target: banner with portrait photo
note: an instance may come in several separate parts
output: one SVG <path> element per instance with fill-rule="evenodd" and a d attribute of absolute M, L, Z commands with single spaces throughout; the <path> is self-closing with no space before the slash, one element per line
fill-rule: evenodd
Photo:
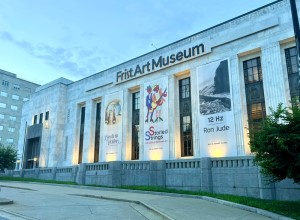
<path fill-rule="evenodd" d="M 144 150 L 145 160 L 160 160 L 169 159 L 169 140 L 168 117 L 168 79 L 169 78 L 165 77 L 158 80 L 150 82 L 144 83 L 145 93 L 145 103 L 143 103 L 144 115 Z"/>
<path fill-rule="evenodd" d="M 199 99 L 200 121 L 199 125 L 200 135 L 200 151 L 201 157 L 218 157 L 237 156 L 235 129 L 231 90 L 231 82 L 229 68 L 229 62 L 226 58 L 226 60 L 217 61 L 201 66 L 197 68 Z"/>
<path fill-rule="evenodd" d="M 105 114 L 103 138 L 103 161 L 112 161 L 121 160 L 122 137 L 122 123 L 123 101 L 123 91 L 110 94 L 105 97 Z"/>

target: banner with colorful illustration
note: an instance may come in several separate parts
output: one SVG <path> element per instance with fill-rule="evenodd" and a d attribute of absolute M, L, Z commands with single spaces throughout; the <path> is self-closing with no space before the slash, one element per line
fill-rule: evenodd
<path fill-rule="evenodd" d="M 165 77 L 155 81 L 144 83 L 145 93 L 145 103 L 143 103 L 144 109 L 144 138 L 145 160 L 158 160 L 169 159 L 169 140 L 168 117 L 168 79 L 169 78 Z"/>
<path fill-rule="evenodd" d="M 228 59 L 220 61 L 217 61 L 198 67 L 197 71 L 199 98 L 200 122 L 199 121 L 200 139 L 200 151 L 201 157 L 216 157 L 237 156 L 237 150 L 236 146 L 233 108 L 232 101 L 230 77 Z"/>
<path fill-rule="evenodd" d="M 103 138 L 103 152 L 102 156 L 104 157 L 101 161 L 112 161 L 121 160 L 122 135 L 122 123 L 123 101 L 123 91 L 110 94 L 105 97 L 105 114 Z"/>

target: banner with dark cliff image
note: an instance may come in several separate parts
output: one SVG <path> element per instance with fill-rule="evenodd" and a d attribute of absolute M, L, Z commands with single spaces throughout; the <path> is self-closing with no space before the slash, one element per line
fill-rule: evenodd
<path fill-rule="evenodd" d="M 200 134 L 200 149 L 201 157 L 214 157 L 233 156 L 237 156 L 237 153 L 235 137 L 234 116 L 232 108 L 232 99 L 230 77 L 228 59 L 220 61 L 217 61 L 201 66 L 197 68 L 198 86 L 199 94 L 200 128 L 199 126 Z"/>
<path fill-rule="evenodd" d="M 123 92 L 122 91 L 114 93 L 105 96 L 105 118 L 104 123 L 105 121 L 104 127 L 103 146 L 102 150 L 103 150 L 102 156 L 105 157 L 101 160 L 106 161 L 112 161 L 121 160 L 122 135 L 122 122 L 123 100 Z"/>
<path fill-rule="evenodd" d="M 144 119 L 144 142 L 145 160 L 156 160 L 169 159 L 169 141 L 168 118 L 168 78 L 166 77 L 150 82 L 144 83 L 145 93 L 145 102 L 143 106 L 145 118 Z"/>

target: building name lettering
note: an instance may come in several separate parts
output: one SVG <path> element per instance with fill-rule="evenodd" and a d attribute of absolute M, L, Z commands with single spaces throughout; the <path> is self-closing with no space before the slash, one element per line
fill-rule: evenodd
<path fill-rule="evenodd" d="M 229 126 L 225 125 L 223 126 L 217 126 L 214 128 L 205 128 L 203 129 L 204 133 L 208 133 L 217 132 L 225 131 L 229 130 Z"/>
<path fill-rule="evenodd" d="M 120 83 L 148 73 L 153 72 L 171 65 L 173 65 L 181 61 L 194 57 L 203 55 L 205 51 L 204 44 L 201 43 L 201 44 L 191 47 L 182 51 L 177 52 L 167 56 L 159 56 L 158 58 L 147 61 L 146 63 L 142 65 L 138 64 L 133 68 L 125 69 L 122 71 L 118 71 L 116 75 L 116 83 Z"/>

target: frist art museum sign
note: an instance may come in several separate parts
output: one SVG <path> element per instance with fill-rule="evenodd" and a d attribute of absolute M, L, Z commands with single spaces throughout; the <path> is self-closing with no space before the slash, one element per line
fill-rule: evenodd
<path fill-rule="evenodd" d="M 116 84 L 124 82 L 144 75 L 148 74 L 179 63 L 201 56 L 210 52 L 211 48 L 205 47 L 203 43 L 199 43 L 187 48 L 182 47 L 168 54 L 155 57 L 150 60 L 146 61 L 142 64 L 138 64 L 129 68 L 126 68 L 122 71 L 118 71 L 116 74 Z"/>

